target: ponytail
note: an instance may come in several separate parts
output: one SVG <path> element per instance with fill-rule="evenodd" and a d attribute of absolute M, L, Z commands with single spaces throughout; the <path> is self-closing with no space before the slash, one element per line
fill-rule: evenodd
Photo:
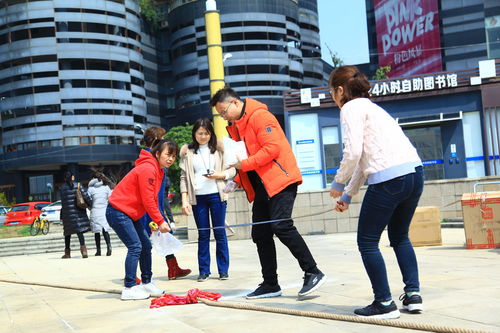
<path fill-rule="evenodd" d="M 342 85 L 344 92 L 341 102 L 344 104 L 353 99 L 358 98 L 369 98 L 370 85 L 367 77 L 354 66 L 340 66 L 331 73 L 329 80 L 329 86 L 335 90 Z"/>

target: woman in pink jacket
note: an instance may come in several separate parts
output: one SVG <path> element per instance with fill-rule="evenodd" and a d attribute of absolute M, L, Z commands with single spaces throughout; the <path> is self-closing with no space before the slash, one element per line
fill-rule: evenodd
<path fill-rule="evenodd" d="M 411 243 L 408 237 L 409 226 L 423 189 L 423 176 L 422 163 L 415 149 L 398 124 L 385 110 L 370 101 L 369 96 L 370 85 L 367 78 L 354 66 L 341 66 L 330 75 L 329 84 L 331 96 L 340 109 L 340 118 L 343 129 L 343 158 L 331 187 L 331 197 L 340 197 L 335 208 L 339 212 L 347 211 L 352 196 L 356 194 L 366 179 L 369 185 L 364 197 L 359 216 L 357 239 L 363 262 L 371 282 L 375 299 L 372 304 L 354 311 L 356 315 L 380 318 L 397 318 L 401 315 L 391 297 L 384 260 L 380 252 L 378 245 L 383 230 L 387 227 L 390 244 L 396 255 L 405 286 L 401 298 L 404 308 L 411 312 L 418 312 L 423 309 L 419 283 L 417 260 Z"/>

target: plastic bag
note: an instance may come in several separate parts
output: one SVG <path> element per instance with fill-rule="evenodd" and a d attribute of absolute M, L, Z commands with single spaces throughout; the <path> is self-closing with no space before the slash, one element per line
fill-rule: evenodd
<path fill-rule="evenodd" d="M 238 162 L 238 158 L 241 160 L 247 159 L 248 157 L 244 141 L 235 141 L 228 137 L 223 137 L 224 151 L 224 165 L 228 166 L 232 165 Z"/>
<path fill-rule="evenodd" d="M 150 238 L 152 245 L 155 250 L 157 254 L 163 257 L 167 255 L 173 254 L 181 249 L 182 249 L 183 245 L 180 241 L 175 238 L 172 234 L 168 233 L 162 233 L 159 231 L 152 231 Z"/>
<path fill-rule="evenodd" d="M 234 192 L 239 185 L 235 182 L 233 180 L 229 180 L 226 184 L 223 190 L 224 193 L 230 193 Z"/>

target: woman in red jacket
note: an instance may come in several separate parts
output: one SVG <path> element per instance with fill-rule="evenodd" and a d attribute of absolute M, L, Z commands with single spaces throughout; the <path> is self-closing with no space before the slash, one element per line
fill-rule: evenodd
<path fill-rule="evenodd" d="M 158 226 L 160 231 L 164 233 L 171 231 L 158 208 L 158 194 L 164 175 L 163 169 L 171 166 L 177 157 L 178 147 L 176 143 L 169 139 L 162 139 L 153 145 L 151 153 L 143 149 L 135 163 L 135 167 L 117 185 L 109 198 L 109 204 L 107 208 L 106 215 L 109 224 L 126 246 L 128 250 L 125 262 L 125 273 L 124 288 L 121 295 L 121 300 L 140 299 L 146 299 L 152 294 L 162 294 L 164 291 L 156 286 L 152 281 L 152 274 L 151 243 L 145 229 L 138 220 L 147 212 L 151 218 Z M 138 263 L 140 263 L 142 284 L 136 286 L 136 274 Z"/>

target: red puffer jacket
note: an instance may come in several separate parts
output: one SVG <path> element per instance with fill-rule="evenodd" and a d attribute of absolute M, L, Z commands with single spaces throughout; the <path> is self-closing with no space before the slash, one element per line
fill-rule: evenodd
<path fill-rule="evenodd" d="M 139 220 L 147 212 L 153 221 L 159 225 L 164 223 L 164 219 L 158 208 L 158 194 L 164 177 L 164 173 L 155 157 L 149 152 L 145 150 L 141 150 L 139 158 L 135 161 L 135 166 L 117 185 L 108 199 L 110 204 L 116 209 L 126 214 L 135 221 Z"/>
<path fill-rule="evenodd" d="M 230 126 L 227 127 L 228 132 L 233 140 L 240 141 L 244 141 L 249 157 L 242 161 L 242 169 L 238 171 L 238 176 L 234 179 L 245 189 L 249 202 L 254 201 L 255 193 L 248 176 L 246 172 L 255 170 L 261 179 L 266 190 L 269 196 L 272 197 L 280 192 L 288 186 L 294 183 L 302 184 L 302 177 L 290 145 L 282 129 L 274 115 L 269 112 L 266 105 L 248 97 L 245 101 L 245 110 L 244 115 Z"/>

